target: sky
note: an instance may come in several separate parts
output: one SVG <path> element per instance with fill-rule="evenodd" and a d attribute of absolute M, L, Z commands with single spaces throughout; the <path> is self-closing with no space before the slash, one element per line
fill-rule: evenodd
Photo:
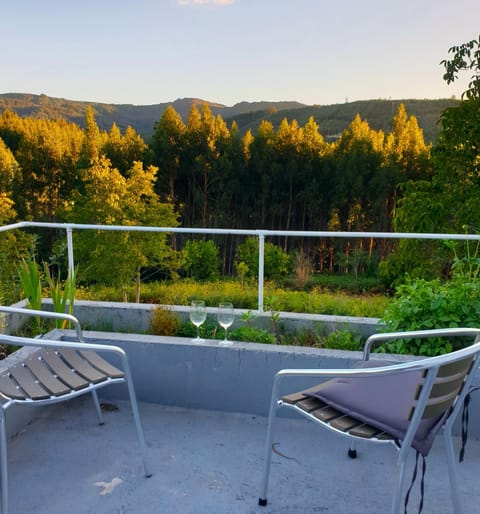
<path fill-rule="evenodd" d="M 480 36 L 480 0 L 218 0 L 0 0 L 0 40 L 1 56 L 0 93 L 22 92 L 78 100 L 122 104 L 148 105 L 172 101 L 178 98 L 193 97 L 230 106 L 242 101 L 293 101 L 321 105 L 372 99 L 442 98 L 459 97 L 466 88 L 468 76 L 449 86 L 444 82 L 441 60 L 447 58 L 449 48 Z"/>

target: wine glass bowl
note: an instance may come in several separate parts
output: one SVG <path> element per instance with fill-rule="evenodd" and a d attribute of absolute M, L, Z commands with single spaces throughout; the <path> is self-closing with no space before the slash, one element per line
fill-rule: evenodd
<path fill-rule="evenodd" d="M 199 331 L 200 326 L 205 322 L 206 318 L 206 311 L 205 302 L 200 300 L 195 300 L 191 302 L 191 307 L 189 313 L 189 318 L 192 323 L 196 328 L 196 334 L 197 332 L 196 338 L 192 339 L 195 343 L 200 343 L 204 341 L 204 339 L 200 338 Z"/>
<path fill-rule="evenodd" d="M 235 316 L 234 313 L 233 304 L 229 302 L 223 302 L 219 304 L 217 313 L 218 321 L 219 325 L 223 328 L 225 332 L 225 336 L 224 340 L 219 344 L 228 345 L 234 344 L 227 339 L 227 331 L 229 327 L 233 324 Z"/>

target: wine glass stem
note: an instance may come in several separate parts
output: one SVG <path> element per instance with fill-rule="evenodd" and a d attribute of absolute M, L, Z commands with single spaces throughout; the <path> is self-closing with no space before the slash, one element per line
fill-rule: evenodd
<path fill-rule="evenodd" d="M 197 337 L 195 338 L 199 339 L 200 338 L 199 333 L 199 326 L 196 326 Z"/>
<path fill-rule="evenodd" d="M 225 328 L 225 337 L 224 341 L 227 341 L 227 328 Z"/>

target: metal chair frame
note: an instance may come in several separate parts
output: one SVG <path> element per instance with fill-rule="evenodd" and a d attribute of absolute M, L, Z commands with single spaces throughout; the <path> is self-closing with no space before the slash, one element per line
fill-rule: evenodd
<path fill-rule="evenodd" d="M 281 407 L 291 408 L 312 421 L 342 436 L 354 441 L 360 440 L 377 443 L 393 443 L 398 452 L 397 465 L 397 478 L 395 483 L 391 507 L 391 514 L 400 513 L 402 493 L 405 483 L 405 465 L 416 431 L 425 414 L 425 410 L 432 400 L 431 395 L 432 389 L 435 385 L 438 371 L 442 366 L 466 359 L 471 358 L 472 363 L 466 373 L 459 391 L 452 400 L 451 405 L 444 411 L 449 413 L 443 423 L 443 431 L 454 512 L 459 514 L 463 512 L 458 486 L 458 482 L 452 437 L 452 425 L 463 406 L 463 402 L 470 389 L 475 373 L 480 364 L 478 357 L 480 350 L 480 329 L 464 328 L 455 328 L 376 334 L 369 337 L 364 348 L 364 360 L 368 361 L 371 348 L 374 344 L 394 339 L 471 336 L 475 338 L 474 343 L 467 347 L 448 354 L 404 363 L 368 368 L 340 369 L 283 369 L 276 374 L 274 379 L 269 412 L 263 472 L 258 504 L 263 506 L 267 504 L 267 493 L 271 464 L 273 435 L 277 409 Z M 336 428 L 321 420 L 295 405 L 287 402 L 279 394 L 281 381 L 287 377 L 316 377 L 321 378 L 378 376 L 415 370 L 424 372 L 424 379 L 419 397 L 411 404 L 414 409 L 405 436 L 401 442 L 392 437 L 387 439 L 371 437 L 367 439 Z"/>
<path fill-rule="evenodd" d="M 78 341 L 60 341 L 44 339 L 39 336 L 31 338 L 0 334 L 0 344 L 34 347 L 41 349 L 51 349 L 55 352 L 65 349 L 86 352 L 104 353 L 117 355 L 121 363 L 121 370 L 111 367 L 116 373 L 110 377 L 108 373 L 98 382 L 89 381 L 80 390 L 70 389 L 67 393 L 57 394 L 51 394 L 48 398 L 40 399 L 32 399 L 27 396 L 23 399 L 8 396 L 0 391 L 0 467 L 1 479 L 0 483 L 1 495 L 1 514 L 8 514 L 8 478 L 7 453 L 6 410 L 13 405 L 31 405 L 36 406 L 53 404 L 68 400 L 91 392 L 99 424 L 104 424 L 102 412 L 97 393 L 98 389 L 117 383 L 126 383 L 127 387 L 136 429 L 145 476 L 149 478 L 152 474 L 148 460 L 145 440 L 128 359 L 124 350 L 117 346 L 109 345 L 94 344 L 85 342 L 79 321 L 72 315 L 12 307 L 0 306 L 0 312 L 42 317 L 68 321 L 75 326 Z"/>

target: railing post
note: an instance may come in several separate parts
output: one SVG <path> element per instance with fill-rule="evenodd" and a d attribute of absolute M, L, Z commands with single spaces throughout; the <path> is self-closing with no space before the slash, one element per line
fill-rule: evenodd
<path fill-rule="evenodd" d="M 265 236 L 262 232 L 258 235 L 259 243 L 259 252 L 258 275 L 258 312 L 263 314 L 263 307 L 264 307 L 263 303 L 264 283 L 264 248 Z"/>
<path fill-rule="evenodd" d="M 67 243 L 68 265 L 68 270 L 70 274 L 70 276 L 73 276 L 74 270 L 74 262 L 73 245 L 72 228 L 68 225 L 66 229 Z"/>

